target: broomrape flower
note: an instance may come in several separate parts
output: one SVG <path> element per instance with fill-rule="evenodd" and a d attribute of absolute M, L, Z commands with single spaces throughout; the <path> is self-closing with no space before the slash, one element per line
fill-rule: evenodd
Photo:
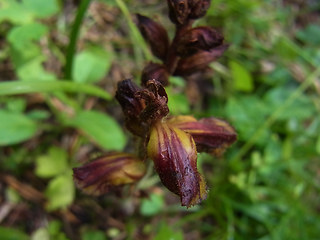
<path fill-rule="evenodd" d="M 178 195 L 181 201 L 181 205 L 189 207 L 199 203 L 206 198 L 207 188 L 204 178 L 198 171 L 197 166 L 197 153 L 203 151 L 216 155 L 220 154 L 236 140 L 237 136 L 235 130 L 225 121 L 215 118 L 205 118 L 198 120 L 191 116 L 180 116 L 168 117 L 169 110 L 167 104 L 168 100 L 166 92 L 162 85 L 158 82 L 154 80 L 148 80 L 144 89 L 133 83 L 130 79 L 119 82 L 116 97 L 121 106 L 125 116 L 126 125 L 131 132 L 142 139 L 143 144 L 146 157 L 153 160 L 156 172 L 158 173 L 161 181 L 170 191 Z M 145 172 L 145 168 L 144 163 L 146 159 L 141 160 L 130 154 L 114 152 L 116 153 L 110 153 L 74 170 L 74 178 L 77 186 L 85 192 L 94 195 L 99 195 L 107 193 L 111 188 L 133 183 L 141 179 Z"/>
<path fill-rule="evenodd" d="M 205 118 L 198 121 L 193 116 L 184 116 L 168 117 L 167 95 L 162 85 L 158 82 L 154 80 L 147 81 L 145 88 L 139 88 L 130 80 L 124 80 L 118 84 L 118 89 L 116 97 L 121 105 L 126 118 L 128 126 L 131 120 L 140 122 L 142 124 L 132 124 L 130 129 L 133 134 L 144 132 L 144 135 L 138 135 L 144 139 L 144 146 L 146 147 L 147 157 L 153 160 L 155 168 L 163 184 L 172 192 L 180 196 L 182 206 L 189 207 L 198 203 L 206 197 L 207 187 L 204 179 L 197 169 L 197 151 L 205 151 L 216 155 L 222 152 L 236 140 L 236 134 L 234 130 L 227 122 L 214 118 Z M 136 126 L 138 128 L 133 130 L 132 126 Z M 133 101 L 137 107 L 132 106 Z M 130 117 L 134 112 L 134 118 Z M 128 95 L 135 97 L 127 98 Z"/>
<path fill-rule="evenodd" d="M 189 207 L 199 203 L 207 196 L 207 187 L 204 178 L 197 170 L 197 152 L 207 152 L 216 156 L 220 155 L 238 138 L 235 130 L 225 121 L 214 117 L 197 120 L 192 116 L 169 116 L 168 97 L 164 87 L 169 83 L 168 79 L 170 75 L 176 75 L 184 77 L 199 73 L 207 68 L 209 63 L 218 59 L 229 46 L 223 43 L 224 37 L 214 29 L 207 26 L 192 28 L 194 20 L 204 16 L 210 5 L 210 0 L 167 0 L 170 20 L 176 25 L 176 34 L 171 43 L 164 27 L 160 24 L 147 17 L 137 14 L 137 24 L 142 34 L 150 46 L 153 54 L 163 62 L 157 63 L 150 62 L 143 70 L 141 80 L 142 87 L 138 86 L 129 79 L 119 82 L 115 97 L 121 105 L 125 118 L 125 125 L 130 132 L 141 139 L 141 148 L 143 152 L 139 152 L 138 156 L 143 156 L 141 160 L 133 155 L 125 153 L 110 153 L 74 170 L 74 179 L 78 187 L 88 194 L 99 195 L 106 193 L 111 189 L 126 184 L 131 184 L 141 179 L 145 172 L 144 162 L 148 159 L 152 159 L 156 170 L 162 183 L 172 192 L 180 197 L 181 205 Z"/>

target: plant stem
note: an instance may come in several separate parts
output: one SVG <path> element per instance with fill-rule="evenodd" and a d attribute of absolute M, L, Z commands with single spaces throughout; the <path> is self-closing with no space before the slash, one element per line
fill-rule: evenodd
<path fill-rule="evenodd" d="M 66 58 L 65 75 L 66 79 L 72 79 L 72 71 L 74 56 L 76 49 L 76 45 L 79 34 L 79 32 L 81 25 L 82 21 L 87 10 L 91 0 L 82 0 L 80 3 L 79 9 L 78 9 L 76 17 L 71 30 L 70 39 L 67 51 Z"/>
<path fill-rule="evenodd" d="M 21 81 L 9 81 L 0 83 L 0 96 L 3 96 L 19 94 L 35 93 L 37 92 L 42 93 L 47 92 L 62 91 L 66 92 L 83 93 L 88 94 L 105 99 L 106 100 L 110 100 L 111 96 L 103 90 L 95 86 L 88 84 L 71 82 L 69 81 L 64 81 L 29 81 L 25 82 Z"/>

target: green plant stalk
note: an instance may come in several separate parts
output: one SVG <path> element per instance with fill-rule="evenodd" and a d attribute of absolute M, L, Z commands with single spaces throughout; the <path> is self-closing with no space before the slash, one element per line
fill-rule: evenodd
<path fill-rule="evenodd" d="M 286 101 L 275 110 L 268 118 L 257 130 L 240 150 L 237 155 L 233 158 L 232 157 L 231 161 L 238 159 L 241 159 L 253 146 L 262 133 L 264 129 L 269 128 L 274 122 L 278 117 L 281 112 L 296 99 L 301 96 L 302 93 L 309 87 L 313 84 L 315 79 L 320 76 L 320 67 L 318 67 L 315 71 L 311 73 L 299 87 L 288 97 Z"/>
<path fill-rule="evenodd" d="M 82 21 L 89 6 L 91 0 L 82 0 L 79 7 L 75 20 L 73 24 L 70 36 L 70 40 L 67 51 L 66 58 L 65 75 L 66 79 L 72 79 L 72 70 L 74 57 L 76 49 L 76 45 L 79 35 L 80 28 L 82 23 Z"/>
<path fill-rule="evenodd" d="M 58 91 L 67 92 L 80 93 L 89 94 L 106 100 L 110 100 L 111 98 L 110 94 L 99 88 L 95 86 L 87 84 L 71 82 L 66 80 L 62 81 L 29 81 L 25 82 L 21 81 L 9 81 L 0 83 L 0 96 L 4 96 L 20 94 L 37 93 L 48 93 Z"/>
<path fill-rule="evenodd" d="M 142 49 L 143 55 L 144 53 L 145 60 L 150 61 L 151 61 L 153 57 L 149 50 L 145 41 L 137 27 L 133 21 L 130 15 L 130 13 L 127 7 L 123 1 L 124 0 L 115 0 L 115 1 L 122 12 L 128 23 L 132 40 L 134 44 L 134 48 L 136 57 L 138 57 L 138 53 L 137 55 L 138 50 Z M 136 59 L 140 62 L 143 62 L 139 60 L 141 59 Z"/>

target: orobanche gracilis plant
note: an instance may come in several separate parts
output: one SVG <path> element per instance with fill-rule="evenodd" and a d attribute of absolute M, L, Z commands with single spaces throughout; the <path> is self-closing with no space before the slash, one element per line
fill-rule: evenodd
<path fill-rule="evenodd" d="M 169 84 L 169 75 L 176 75 L 184 77 L 202 71 L 207 68 L 209 63 L 221 56 L 228 46 L 224 42 L 222 35 L 209 26 L 192 27 L 194 20 L 204 16 L 210 4 L 210 0 L 168 0 L 169 17 L 176 27 L 175 38 L 170 42 L 167 32 L 163 26 L 147 17 L 137 14 L 137 25 L 144 37 L 151 47 L 152 52 L 163 63 L 148 63 L 142 72 L 141 87 L 129 79 L 119 82 L 115 97 L 121 105 L 125 118 L 125 125 L 130 132 L 141 140 L 141 146 L 136 154 L 132 154 L 116 152 L 111 152 L 81 167 L 74 169 L 74 179 L 78 187 L 87 193 L 94 195 L 101 195 L 116 187 L 136 182 L 143 177 L 146 171 L 145 163 L 148 159 L 152 159 L 156 170 L 163 184 L 172 192 L 179 196 L 182 206 L 190 207 L 205 199 L 207 194 L 207 187 L 204 178 L 197 170 L 197 152 L 207 152 L 214 155 L 219 155 L 236 140 L 237 136 L 235 131 L 227 122 L 214 117 L 197 120 L 192 116 L 170 116 L 168 105 L 168 97 L 164 86 Z"/>

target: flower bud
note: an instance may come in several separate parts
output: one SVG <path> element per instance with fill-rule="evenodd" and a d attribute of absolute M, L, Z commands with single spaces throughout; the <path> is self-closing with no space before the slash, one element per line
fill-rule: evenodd
<path fill-rule="evenodd" d="M 204 118 L 198 121 L 194 117 L 190 116 L 177 116 L 169 119 L 168 122 L 174 126 L 190 134 L 193 138 L 197 146 L 197 150 L 200 152 L 207 152 L 217 156 L 220 156 L 225 150 L 229 146 L 236 141 L 237 135 L 235 131 L 227 122 L 213 117 L 209 118 Z"/>
<path fill-rule="evenodd" d="M 203 17 L 206 13 L 210 5 L 211 0 L 191 0 L 189 4 L 190 8 L 190 12 L 189 17 L 191 19 L 197 19 Z"/>
<path fill-rule="evenodd" d="M 85 165 L 78 168 L 73 169 L 74 175 L 73 173 L 74 180 L 78 188 L 82 190 L 87 194 L 98 196 L 104 194 L 108 192 L 110 188 L 121 185 L 134 183 L 144 176 L 146 170 L 145 166 L 142 161 L 129 154 L 113 152 L 99 158 Z"/>
<path fill-rule="evenodd" d="M 171 21 L 175 24 L 183 25 L 184 24 L 187 22 L 190 10 L 188 4 L 189 1 L 187 0 L 167 0 L 169 11 L 169 17 Z"/>
<path fill-rule="evenodd" d="M 186 76 L 206 68 L 210 62 L 217 60 L 224 52 L 228 47 L 228 45 L 222 45 L 205 52 L 204 50 L 198 52 L 190 56 L 185 58 L 181 58 L 174 73 L 174 75 L 182 76 Z"/>
<path fill-rule="evenodd" d="M 157 171 L 162 182 L 170 191 L 180 196 L 182 206 L 186 206 L 189 207 L 198 203 L 206 197 L 206 185 L 204 179 L 197 170 L 197 154 L 196 147 L 191 135 L 177 128 L 165 123 L 159 121 L 151 128 L 150 137 L 147 146 L 148 155 L 154 162 L 156 171 Z"/>
<path fill-rule="evenodd" d="M 147 17 L 137 14 L 137 21 L 138 19 L 137 25 L 141 33 L 150 46 L 153 54 L 157 57 L 162 60 L 165 60 L 169 45 L 169 40 L 167 32 L 164 27 L 160 24 Z"/>
<path fill-rule="evenodd" d="M 150 62 L 143 70 L 141 80 L 143 86 L 145 86 L 148 80 L 154 79 L 155 80 L 159 82 L 164 86 L 168 85 L 168 82 L 169 74 L 166 68 L 163 64 L 159 64 Z"/>
<path fill-rule="evenodd" d="M 214 29 L 210 27 L 204 26 L 202 27 L 193 28 L 187 31 L 182 37 L 179 42 L 177 52 L 181 57 L 187 56 L 194 53 L 198 50 L 204 50 L 209 51 L 209 50 L 219 46 L 222 45 L 224 39 L 223 36 Z"/>

